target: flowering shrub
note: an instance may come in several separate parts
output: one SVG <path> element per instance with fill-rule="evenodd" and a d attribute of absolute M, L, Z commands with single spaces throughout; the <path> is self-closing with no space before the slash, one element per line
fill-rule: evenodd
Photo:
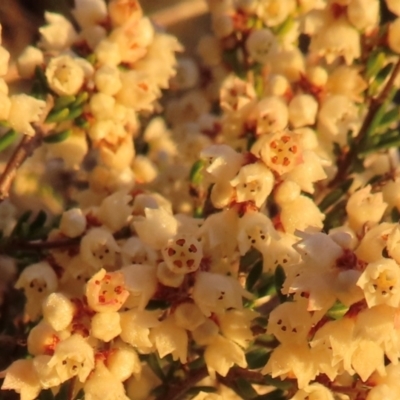
<path fill-rule="evenodd" d="M 0 203 L 0 351 L 2 391 L 14 390 L 23 400 L 46 399 L 218 400 L 223 399 L 284 400 L 397 400 L 400 396 L 400 251 L 400 179 L 398 94 L 400 83 L 400 6 L 398 0 L 207 0 L 213 32 L 199 39 L 197 60 L 183 55 L 183 46 L 144 15 L 138 0 L 76 0 L 71 19 L 48 11 L 37 43 L 25 49 L 14 63 L 28 90 L 19 94 L 8 85 L 9 52 L 0 46 L 0 148 L 1 152 Z"/>

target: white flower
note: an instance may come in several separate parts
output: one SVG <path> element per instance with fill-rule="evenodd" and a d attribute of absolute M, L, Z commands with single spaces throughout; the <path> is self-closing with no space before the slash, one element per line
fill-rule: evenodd
<path fill-rule="evenodd" d="M 46 322 L 53 328 L 57 331 L 61 331 L 67 328 L 71 323 L 73 318 L 76 311 L 75 307 L 71 300 L 62 293 L 56 293 L 52 293 L 44 300 L 42 308 L 43 312 L 43 317 Z"/>
<path fill-rule="evenodd" d="M 158 352 L 161 359 L 170 353 L 175 361 L 179 359 L 182 364 L 187 363 L 188 340 L 188 336 L 185 329 L 178 326 L 175 322 L 174 318 L 170 317 L 161 322 L 158 326 L 154 327 L 151 331 L 150 338 Z"/>
<path fill-rule="evenodd" d="M 358 30 L 365 31 L 369 32 L 375 28 L 379 22 L 380 9 L 379 8 L 379 0 L 352 0 L 347 7 L 347 16 L 349 20 Z"/>
<path fill-rule="evenodd" d="M 246 48 L 250 56 L 256 61 L 263 64 L 273 59 L 273 57 L 277 51 L 277 43 L 276 38 L 272 31 L 268 29 L 260 29 L 258 30 L 253 30 L 250 34 L 246 41 Z"/>
<path fill-rule="evenodd" d="M 118 231 L 127 225 L 128 219 L 131 214 L 133 206 L 129 204 L 132 200 L 132 196 L 128 195 L 126 191 L 117 191 L 104 199 L 98 209 L 98 214 L 100 221 L 114 232 Z"/>
<path fill-rule="evenodd" d="M 121 83 L 119 70 L 116 66 L 110 65 L 104 65 L 95 71 L 94 79 L 96 87 L 99 91 L 103 93 L 111 96 L 116 94 L 120 89 L 122 85 Z"/>
<path fill-rule="evenodd" d="M 183 274 L 179 274 L 174 272 L 169 268 L 165 262 L 160 262 L 157 267 L 157 278 L 159 282 L 166 286 L 177 288 L 182 285 L 183 281 L 184 281 L 185 275 Z"/>
<path fill-rule="evenodd" d="M 386 304 L 394 307 L 398 307 L 400 303 L 400 267 L 394 260 L 382 258 L 382 259 L 369 264 L 360 277 L 357 283 L 357 285 L 363 289 L 368 306 L 371 307 L 380 304 Z"/>
<path fill-rule="evenodd" d="M 117 379 L 117 377 L 109 371 L 102 361 L 96 364 L 96 368 L 89 378 L 85 383 L 83 388 L 84 390 L 86 400 L 129 400 L 125 393 L 125 389 L 121 381 Z"/>
<path fill-rule="evenodd" d="M 263 203 L 267 200 L 267 198 L 272 191 L 274 185 L 275 179 L 270 169 L 265 166 L 264 163 L 256 162 L 255 163 L 246 165 L 241 167 L 237 175 L 229 182 L 236 190 L 236 199 L 238 202 L 253 201 L 257 207 L 261 207 Z"/>
<path fill-rule="evenodd" d="M 102 0 L 78 0 L 74 2 L 74 7 L 71 11 L 74 17 L 79 24 L 82 29 L 88 26 L 95 25 L 105 20 L 107 16 L 107 10 L 106 3 Z"/>
<path fill-rule="evenodd" d="M 108 229 L 102 228 L 91 228 L 83 237 L 80 244 L 80 252 L 83 259 L 95 269 L 99 269 L 103 267 L 115 268 L 116 260 L 116 255 L 120 250 L 120 249 L 114 238 Z"/>
<path fill-rule="evenodd" d="M 341 144 L 345 144 L 347 139 L 348 131 L 354 131 L 357 127 L 359 122 L 358 111 L 353 101 L 352 101 L 347 97 L 338 93 L 337 95 L 333 95 L 324 100 L 320 108 L 318 115 L 318 130 L 332 140 Z"/>
<path fill-rule="evenodd" d="M 67 236 L 73 238 L 77 237 L 83 234 L 86 228 L 86 218 L 83 214 L 81 209 L 77 208 L 73 208 L 63 212 L 60 223 L 60 231 Z"/>
<path fill-rule="evenodd" d="M 109 312 L 118 311 L 122 306 L 126 299 L 128 298 L 129 294 L 125 286 L 124 275 L 120 272 L 111 272 L 107 273 L 103 268 L 99 272 L 94 275 L 88 282 L 86 286 L 86 295 L 88 304 L 91 309 L 98 312 Z"/>
<path fill-rule="evenodd" d="M 32 400 L 38 397 L 41 390 L 40 382 L 33 366 L 33 360 L 21 359 L 14 362 L 7 368 L 4 381 L 1 387 L 2 390 L 13 390 L 20 395 L 21 400 Z"/>
<path fill-rule="evenodd" d="M 58 343 L 55 349 L 54 354 L 48 362 L 48 366 L 55 369 L 62 383 L 63 382 L 77 375 L 80 382 L 85 382 L 90 373 L 94 367 L 94 352 L 92 347 L 80 335 L 75 334 Z"/>
<path fill-rule="evenodd" d="M 56 290 L 58 285 L 58 281 L 57 276 L 51 266 L 46 262 L 42 262 L 33 264 L 25 268 L 20 275 L 15 285 L 16 288 L 23 288 L 27 301 L 25 308 L 26 312 L 33 321 L 41 314 L 41 303 L 46 296 Z"/>
<path fill-rule="evenodd" d="M 84 82 L 85 75 L 84 70 L 76 60 L 70 56 L 66 55 L 52 58 L 47 66 L 45 73 L 50 88 L 60 96 L 67 95 L 76 95 L 81 88 Z"/>
<path fill-rule="evenodd" d="M 154 348 L 153 343 L 151 342 L 149 337 L 150 333 L 150 328 L 156 327 L 160 322 L 158 319 L 159 315 L 159 311 L 149 311 L 129 310 L 121 313 L 121 325 L 122 331 L 120 336 L 123 341 L 138 349 L 139 352 L 150 353 Z"/>
<path fill-rule="evenodd" d="M 257 105 L 257 134 L 260 135 L 281 131 L 287 127 L 289 119 L 289 112 L 288 107 L 284 101 L 280 98 L 276 96 L 270 96 L 262 99 Z"/>
<path fill-rule="evenodd" d="M 251 149 L 251 152 L 258 157 L 272 170 L 276 172 L 280 175 L 290 171 L 302 162 L 301 155 L 302 151 L 300 143 L 300 137 L 298 133 L 287 131 L 277 132 L 277 133 L 262 135 L 254 144 Z"/>
<path fill-rule="evenodd" d="M 114 26 L 121 26 L 128 22 L 134 23 L 139 20 L 142 16 L 142 10 L 139 1 L 135 0 L 111 0 L 108 5 L 108 10 L 111 21 Z"/>
<path fill-rule="evenodd" d="M 138 297 L 138 309 L 143 311 L 148 302 L 156 292 L 157 286 L 156 268 L 152 265 L 140 264 L 133 264 L 124 267 L 120 270 L 124 277 L 126 287 L 132 297 Z"/>
<path fill-rule="evenodd" d="M 258 313 L 252 310 L 248 309 L 244 309 L 242 310 L 229 310 L 225 313 L 219 316 L 218 320 L 220 325 L 221 332 L 227 339 L 231 340 L 239 345 L 245 349 L 254 338 L 252 330 L 251 331 L 252 320 L 258 316 Z"/>
<path fill-rule="evenodd" d="M 387 204 L 383 202 L 383 197 L 382 193 L 371 193 L 371 186 L 369 185 L 364 188 L 357 191 L 351 195 L 347 203 L 346 208 L 349 220 L 349 225 L 354 231 L 358 231 L 367 223 L 370 225 L 374 225 L 378 223 L 382 217 L 387 207 Z"/>
<path fill-rule="evenodd" d="M 259 4 L 257 11 L 259 16 L 264 22 L 267 26 L 275 26 L 280 24 L 284 22 L 289 15 L 295 10 L 296 6 L 296 1 L 292 0 L 262 0 Z"/>
<path fill-rule="evenodd" d="M 92 95 L 90 99 L 89 105 L 91 113 L 92 113 L 96 120 L 108 120 L 112 119 L 114 113 L 114 109 L 116 102 L 114 97 L 104 93 L 100 92 Z"/>
<path fill-rule="evenodd" d="M 267 332 L 274 335 L 282 344 L 290 344 L 295 343 L 300 344 L 306 342 L 309 332 L 312 326 L 312 321 L 310 313 L 304 308 L 304 304 L 296 302 L 286 302 L 281 304 L 271 312 L 268 322 L 268 328 Z"/>
<path fill-rule="evenodd" d="M 142 365 L 138 355 L 134 349 L 129 345 L 118 339 L 114 344 L 111 350 L 110 354 L 107 358 L 107 368 L 116 378 L 122 382 L 129 378 L 133 373 L 137 379 L 140 377 L 142 369 Z"/>
<path fill-rule="evenodd" d="M 311 39 L 310 50 L 321 56 L 324 56 L 329 65 L 339 57 L 343 57 L 347 65 L 351 65 L 355 59 L 359 58 L 361 54 L 360 37 L 359 32 L 344 19 L 337 19 L 327 25 L 325 24 Z"/>
<path fill-rule="evenodd" d="M 300 94 L 293 97 L 289 104 L 288 108 L 289 114 L 289 118 L 291 125 L 295 128 L 299 128 L 308 125 L 314 125 L 318 109 L 318 104 L 314 97 L 310 95 L 306 94 Z"/>
<path fill-rule="evenodd" d="M 101 65 L 107 65 L 116 66 L 121 63 L 122 58 L 120 48 L 118 44 L 108 39 L 104 39 L 99 42 L 94 51 L 96 58 Z"/>
<path fill-rule="evenodd" d="M 253 85 L 241 79 L 234 75 L 229 75 L 224 81 L 221 88 L 220 93 L 220 103 L 223 110 L 227 112 L 236 112 L 245 110 L 248 105 L 256 98 L 256 94 Z"/>
<path fill-rule="evenodd" d="M 203 346 L 211 344 L 219 334 L 219 326 L 215 322 L 210 319 L 206 319 L 204 322 L 191 332 L 194 341 L 199 345 Z"/>
<path fill-rule="evenodd" d="M 12 95 L 10 99 L 11 99 L 11 108 L 9 113 L 8 120 L 10 124 L 16 131 L 32 136 L 36 133 L 35 132 L 31 125 L 32 122 L 38 122 L 46 106 L 45 101 L 34 99 L 36 98 L 23 94 L 17 95 Z"/>
<path fill-rule="evenodd" d="M 121 73 L 121 77 L 122 87 L 116 95 L 116 98 L 118 102 L 127 107 L 132 108 L 136 111 L 151 110 L 152 108 L 152 103 L 160 96 L 160 89 L 156 87 L 152 79 L 146 72 L 142 71 L 131 70 L 127 72 Z"/>
<path fill-rule="evenodd" d="M 61 51 L 69 48 L 77 39 L 77 34 L 73 26 L 65 17 L 60 14 L 48 12 L 45 12 L 45 19 L 48 25 L 40 28 L 39 31 L 41 35 L 41 39 L 38 45 L 48 51 Z"/>
<path fill-rule="evenodd" d="M 27 79 L 31 79 L 35 72 L 35 67 L 40 66 L 44 63 L 44 57 L 43 52 L 39 49 L 32 46 L 27 46 L 18 58 L 17 61 L 17 67 L 19 75 L 23 78 Z"/>
<path fill-rule="evenodd" d="M 213 145 L 208 147 L 201 152 L 201 158 L 206 160 L 205 170 L 214 182 L 233 179 L 243 163 L 243 154 L 238 153 L 229 146 L 227 145 L 222 144 L 218 145 Z"/>
<path fill-rule="evenodd" d="M 271 240 L 271 237 L 278 239 L 279 237 L 276 233 L 271 220 L 264 214 L 260 212 L 247 212 L 239 219 L 238 232 L 237 238 L 240 254 L 244 255 L 252 246 L 263 253 L 266 249 Z"/>
<path fill-rule="evenodd" d="M 165 246 L 169 239 L 175 236 L 177 229 L 177 222 L 173 215 L 165 210 L 164 208 L 153 209 L 149 208 L 145 208 L 145 217 L 137 220 L 132 223 L 140 239 L 146 244 L 155 249 L 160 249 Z"/>
<path fill-rule="evenodd" d="M 91 327 L 90 332 L 92 336 L 105 342 L 109 342 L 113 339 L 117 337 L 121 332 L 120 319 L 120 313 L 113 311 L 105 312 L 97 313 L 92 317 L 91 322 Z"/>
<path fill-rule="evenodd" d="M 219 335 L 218 335 L 207 347 L 204 353 L 204 357 L 209 374 L 214 377 L 216 372 L 222 376 L 226 376 L 230 368 L 235 364 L 243 368 L 247 367 L 244 351 L 235 343 Z"/>
<path fill-rule="evenodd" d="M 307 386 L 312 379 L 317 375 L 317 366 L 313 358 L 308 345 L 304 344 L 294 344 L 282 344 L 272 351 L 272 353 L 266 366 L 260 371 L 264 374 L 270 374 L 274 378 L 279 376 L 281 379 L 285 379 L 286 377 L 294 375 L 297 379 L 299 388 L 301 389 Z"/>
<path fill-rule="evenodd" d="M 170 239 L 162 250 L 163 257 L 166 264 L 171 271 L 178 274 L 185 274 L 193 272 L 199 268 L 203 255 L 201 243 L 194 237 L 183 235 L 177 235 Z"/>
<path fill-rule="evenodd" d="M 223 313 L 228 308 L 242 309 L 242 297 L 246 293 L 235 278 L 215 273 L 199 271 L 196 276 L 196 281 L 193 290 L 193 299 L 197 305 L 206 316 L 208 316 L 213 312 L 219 312 Z"/>
<path fill-rule="evenodd" d="M 178 305 L 174 311 L 173 315 L 175 319 L 175 323 L 179 326 L 190 331 L 192 331 L 199 327 L 206 319 L 197 305 L 193 303 L 186 302 Z"/>

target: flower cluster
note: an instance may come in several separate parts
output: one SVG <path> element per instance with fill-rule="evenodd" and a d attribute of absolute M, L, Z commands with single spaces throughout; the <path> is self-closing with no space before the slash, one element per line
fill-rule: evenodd
<path fill-rule="evenodd" d="M 177 39 L 157 29 L 136 0 L 78 0 L 72 11 L 76 24 L 58 14 L 46 12 L 37 47 L 29 46 L 16 61 L 20 76 L 32 82 L 32 95 L 10 95 L 4 80 L 0 116 L 6 127 L 0 145 L 15 132 L 45 141 L 44 149 L 35 153 L 30 165 L 51 169 L 55 158 L 62 158 L 64 173 L 82 167 L 61 190 L 67 207 L 52 225 L 40 213 L 32 221 L 7 202 L 0 204 L 2 216 L 0 248 L 6 254 L 0 261 L 10 282 L 14 265 L 20 266 L 14 286 L 24 294 L 23 320 L 30 323 L 26 333 L 26 358 L 14 360 L 3 373 L 2 389 L 17 391 L 23 400 L 33 400 L 44 390 L 61 393 L 66 386 L 74 399 L 82 389 L 86 399 L 176 400 L 192 388 L 195 400 L 250 399 L 323 399 L 364 400 L 396 399 L 400 396 L 399 375 L 400 343 L 400 207 L 399 108 L 395 101 L 400 81 L 400 9 L 397 1 L 385 0 L 389 15 L 381 18 L 379 0 L 208 0 L 213 32 L 201 38 L 197 49 L 200 60 L 174 55 L 183 50 Z M 0 73 L 7 73 L 8 52 L 0 46 Z M 20 197 L 17 173 L 14 198 L 16 206 Z M 165 102 L 158 102 L 164 89 L 170 89 Z"/>

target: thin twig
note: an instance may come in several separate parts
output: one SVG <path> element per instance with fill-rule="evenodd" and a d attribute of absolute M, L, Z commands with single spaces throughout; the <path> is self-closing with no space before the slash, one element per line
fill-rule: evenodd
<path fill-rule="evenodd" d="M 330 188 L 334 187 L 345 180 L 353 161 L 356 157 L 359 150 L 359 147 L 365 139 L 370 126 L 376 116 L 377 113 L 389 95 L 395 80 L 400 70 L 400 58 L 396 64 L 391 74 L 391 75 L 384 88 L 378 97 L 371 100 L 370 107 L 361 127 L 359 133 L 356 137 L 353 145 L 343 159 L 339 161 L 338 169 L 335 176 L 328 186 Z"/>
<path fill-rule="evenodd" d="M 0 202 L 4 200 L 9 197 L 10 188 L 14 179 L 18 169 L 22 164 L 33 152 L 40 144 L 42 140 L 41 132 L 37 131 L 34 136 L 24 135 L 20 142 L 14 151 L 3 172 L 0 177 Z"/>

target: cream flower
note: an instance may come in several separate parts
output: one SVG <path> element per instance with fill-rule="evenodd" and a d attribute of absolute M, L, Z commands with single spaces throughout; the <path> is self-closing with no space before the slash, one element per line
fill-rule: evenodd
<path fill-rule="evenodd" d="M 54 368 L 60 378 L 61 382 L 63 382 L 75 376 L 77 376 L 80 382 L 85 382 L 90 373 L 94 367 L 94 352 L 92 347 L 79 334 L 75 334 L 57 344 L 54 354 L 49 361 L 47 365 L 51 368 Z"/>
<path fill-rule="evenodd" d="M 30 265 L 23 270 L 14 287 L 23 289 L 27 300 L 25 307 L 25 310 L 29 317 L 34 321 L 41 313 L 41 304 L 45 297 L 56 290 L 58 285 L 58 280 L 54 271 L 47 262 L 42 262 Z"/>
<path fill-rule="evenodd" d="M 31 79 L 34 75 L 36 66 L 41 66 L 44 62 L 44 57 L 43 52 L 39 49 L 32 46 L 27 46 L 18 58 L 17 61 L 17 66 L 18 72 L 21 77 L 27 79 Z"/>
<path fill-rule="evenodd" d="M 274 96 L 270 96 L 262 99 L 257 105 L 257 134 L 260 135 L 281 131 L 287 127 L 289 119 L 289 113 L 288 108 L 286 104 L 281 98 Z"/>
<path fill-rule="evenodd" d="M 67 328 L 71 323 L 73 318 L 76 311 L 75 307 L 71 300 L 66 296 L 64 294 L 55 292 L 50 294 L 44 301 L 42 307 L 44 320 L 50 324 L 56 331 L 61 331 Z"/>
<path fill-rule="evenodd" d="M 369 307 L 372 307 L 379 304 L 386 304 L 394 307 L 398 307 L 400 303 L 400 267 L 394 260 L 382 258 L 382 259 L 369 264 L 360 277 L 357 283 L 357 285 L 363 289 L 366 300 Z"/>
<path fill-rule="evenodd" d="M 77 34 L 73 26 L 65 17 L 60 14 L 48 12 L 45 12 L 45 20 L 49 24 L 45 26 L 38 29 L 41 35 L 39 46 L 43 48 L 48 51 L 59 51 L 67 49 L 77 40 Z"/>
<path fill-rule="evenodd" d="M 201 271 L 196 276 L 196 281 L 193 290 L 193 298 L 195 302 L 205 315 L 208 316 L 213 312 L 219 312 L 223 313 L 228 308 L 242 309 L 242 298 L 245 294 L 244 290 L 240 285 L 238 281 L 232 277 L 219 274 Z"/>
<path fill-rule="evenodd" d="M 32 122 L 36 122 L 40 121 L 41 117 L 46 105 L 45 101 L 34 99 L 36 98 L 23 94 L 16 95 L 12 95 L 10 99 L 11 99 L 11 106 L 8 118 L 8 120 L 13 129 L 21 133 L 31 136 L 35 135 L 35 132 L 31 125 Z"/>
<path fill-rule="evenodd" d="M 346 208 L 349 220 L 349 225 L 354 231 L 358 231 L 362 228 L 364 224 L 374 225 L 378 223 L 382 217 L 387 207 L 387 204 L 383 202 L 383 197 L 382 193 L 378 193 L 372 194 L 370 184 L 364 188 L 357 191 L 351 195 L 347 203 Z"/>
<path fill-rule="evenodd" d="M 85 400 L 129 400 L 125 393 L 125 389 L 121 381 L 116 378 L 106 367 L 103 362 L 99 362 L 96 364 L 96 368 L 89 378 L 85 383 L 83 388 L 85 395 Z"/>
<path fill-rule="evenodd" d="M 13 390 L 20 395 L 21 400 L 33 400 L 38 396 L 41 390 L 40 382 L 33 366 L 33 360 L 22 359 L 14 362 L 7 368 L 4 381 L 1 387 L 2 390 Z"/>
<path fill-rule="evenodd" d="M 129 345 L 118 339 L 113 345 L 110 354 L 107 358 L 107 368 L 116 378 L 122 382 L 129 378 L 133 373 L 136 378 L 141 377 L 142 365 L 138 355 L 134 349 Z"/>
<path fill-rule="evenodd" d="M 98 312 L 109 312 L 118 311 L 128 297 L 130 293 L 126 290 L 124 276 L 121 272 L 111 272 L 107 273 L 105 269 L 102 269 L 92 277 L 87 284 L 86 289 L 86 295 L 89 307 Z"/>
<path fill-rule="evenodd" d="M 79 24 L 81 28 L 83 28 L 103 22 L 107 16 L 107 10 L 106 3 L 102 0 L 78 0 L 74 2 L 74 8 L 71 10 L 74 17 Z"/>
<path fill-rule="evenodd" d="M 280 175 L 290 171 L 302 162 L 301 154 L 302 150 L 300 144 L 299 135 L 293 132 L 285 131 L 274 133 L 275 134 L 262 135 L 255 143 L 251 149 L 251 152 L 258 157 L 272 170 L 276 172 Z"/>
<path fill-rule="evenodd" d="M 83 214 L 81 209 L 77 208 L 73 208 L 63 212 L 60 223 L 60 231 L 65 235 L 69 237 L 74 238 L 80 236 L 85 231 L 87 222 L 86 223 L 86 218 Z"/>
<path fill-rule="evenodd" d="M 105 342 L 109 342 L 120 334 L 122 330 L 120 324 L 120 313 L 113 311 L 105 312 L 97 313 L 92 317 L 91 322 L 91 327 L 90 331 L 92 336 Z"/>
<path fill-rule="evenodd" d="M 104 199 L 98 209 L 98 214 L 100 221 L 114 232 L 118 231 L 127 225 L 129 216 L 130 216 L 133 208 L 130 204 L 132 197 L 128 195 L 126 191 L 117 191 Z"/>
<path fill-rule="evenodd" d="M 151 331 L 150 338 L 158 352 L 159 356 L 162 358 L 170 353 L 175 361 L 179 359 L 182 364 L 187 363 L 188 340 L 188 336 L 185 329 L 182 328 L 177 325 L 174 318 L 170 317 L 161 322 L 158 326 L 154 327 Z"/>
<path fill-rule="evenodd" d="M 135 0 L 111 0 L 108 5 L 108 10 L 111 21 L 114 26 L 121 26 L 128 22 L 133 24 L 139 20 L 142 16 L 142 10 L 139 1 Z"/>
<path fill-rule="evenodd" d="M 243 350 L 235 343 L 223 337 L 218 335 L 207 347 L 204 353 L 204 357 L 209 374 L 214 377 L 216 372 L 222 376 L 226 376 L 230 368 L 235 364 L 243 368 L 247 367 L 247 364 Z"/>
<path fill-rule="evenodd" d="M 67 95 L 76 95 L 84 83 L 85 73 L 80 64 L 73 58 L 67 55 L 63 55 L 61 56 L 52 58 L 47 66 L 45 73 L 50 88 L 60 96 Z"/>
<path fill-rule="evenodd" d="M 277 41 L 274 35 L 271 30 L 267 29 L 261 29 L 259 30 L 253 30 L 250 34 L 246 41 L 246 48 L 250 56 L 256 61 L 262 64 L 273 59 L 273 57 L 277 50 Z"/>
<path fill-rule="evenodd" d="M 185 274 L 193 272 L 199 268 L 203 255 L 202 247 L 200 242 L 196 238 L 185 235 L 177 235 L 170 239 L 162 250 L 163 257 L 166 264 L 171 271 L 177 274 Z"/>
<path fill-rule="evenodd" d="M 120 252 L 120 248 L 109 230 L 104 228 L 91 228 L 83 237 L 80 244 L 80 252 L 83 259 L 95 269 L 99 269 L 105 267 L 115 269 L 116 265 L 116 254 Z"/>

